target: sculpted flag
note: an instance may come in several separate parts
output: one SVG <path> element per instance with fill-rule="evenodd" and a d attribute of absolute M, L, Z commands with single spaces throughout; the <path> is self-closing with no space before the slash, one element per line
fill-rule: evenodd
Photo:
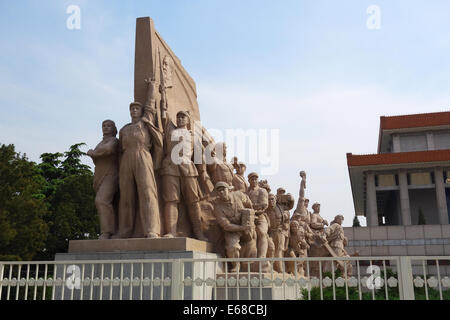
<path fill-rule="evenodd" d="M 148 17 L 143 17 L 136 20 L 135 65 L 134 100 L 144 105 L 147 98 L 147 86 L 143 79 L 153 79 L 161 86 L 155 93 L 154 109 L 156 110 L 156 119 L 155 124 L 161 133 L 166 129 L 162 117 L 162 109 L 167 108 L 167 118 L 176 120 L 176 116 L 179 111 L 188 111 L 190 115 L 191 125 L 190 129 L 194 129 L 194 121 L 200 121 L 200 116 L 197 99 L 196 86 L 194 81 L 183 67 L 181 62 L 156 30 L 152 19 Z M 168 144 L 165 140 L 162 153 L 154 147 L 152 153 L 155 170 L 160 169 L 155 178 L 158 188 L 158 202 L 161 221 L 165 221 L 164 212 L 163 189 L 162 176 L 164 169 L 163 156 L 167 152 Z M 179 213 L 177 230 L 180 235 L 187 236 L 193 236 L 186 209 L 181 203 L 178 207 Z M 204 195 L 209 194 L 213 188 L 206 174 L 200 174 L 197 178 Z M 166 226 L 162 222 L 160 232 L 161 236 L 167 233 Z M 196 152 L 200 154 L 200 161 L 203 157 L 197 148 Z M 201 133 L 207 132 L 202 126 Z M 203 221 L 209 218 L 204 216 Z"/>
<path fill-rule="evenodd" d="M 196 86 L 194 81 L 185 70 L 180 61 L 160 35 L 156 30 L 152 19 L 147 16 L 142 18 L 137 18 L 136 25 L 135 65 L 134 97 L 137 102 L 144 104 L 147 97 L 147 87 L 143 80 L 155 77 L 156 83 L 161 83 L 161 76 L 166 88 L 167 101 L 170 106 L 168 111 L 170 118 L 176 119 L 176 114 L 180 111 L 189 111 L 192 120 L 200 120 L 200 115 L 197 100 Z M 160 101 L 160 93 L 156 92 L 156 101 Z M 160 111 L 158 107 L 158 116 L 160 120 Z"/>

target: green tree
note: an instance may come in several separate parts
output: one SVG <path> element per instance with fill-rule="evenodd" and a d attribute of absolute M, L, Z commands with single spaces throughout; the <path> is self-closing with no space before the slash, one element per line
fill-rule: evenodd
<path fill-rule="evenodd" d="M 15 151 L 14 145 L 8 145 L 0 144 L 0 260 L 30 260 L 39 252 L 43 250 L 48 231 L 48 227 L 45 221 L 48 212 L 44 194 L 45 182 L 36 167 L 35 163 L 28 161 L 25 155 L 21 155 Z"/>
<path fill-rule="evenodd" d="M 355 214 L 355 216 L 353 220 L 353 225 L 351 226 L 356 227 L 361 227 L 360 222 L 357 216 Z"/>
<path fill-rule="evenodd" d="M 46 243 L 46 249 L 41 256 L 42 259 L 53 259 L 55 254 L 59 252 L 67 252 L 69 240 L 80 239 L 94 239 L 98 237 L 99 229 L 99 224 L 95 204 L 95 193 L 92 186 L 93 182 L 93 174 L 90 167 L 81 163 L 81 158 L 84 154 L 79 148 L 85 144 L 80 143 L 71 146 L 69 150 L 63 154 L 59 153 L 45 153 L 41 155 L 42 163 L 38 165 L 41 173 L 46 182 L 45 192 L 49 210 L 49 214 L 46 220 L 50 230 Z"/>
<path fill-rule="evenodd" d="M 426 224 L 426 220 L 421 207 L 419 208 L 418 221 L 418 225 L 424 225 Z"/>
<path fill-rule="evenodd" d="M 13 145 L 0 145 L 0 259 L 5 260 L 53 260 L 56 252 L 67 252 L 69 239 L 90 239 L 98 237 L 99 225 L 95 204 L 95 193 L 92 186 L 93 182 L 93 174 L 89 166 L 82 164 L 81 158 L 84 154 L 80 149 L 83 143 L 72 145 L 66 153 L 45 153 L 41 155 L 42 162 L 38 164 L 28 161 L 27 157 L 17 154 Z"/>

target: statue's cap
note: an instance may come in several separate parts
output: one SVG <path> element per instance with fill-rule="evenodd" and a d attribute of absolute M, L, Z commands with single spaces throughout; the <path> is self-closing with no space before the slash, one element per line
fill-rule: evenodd
<path fill-rule="evenodd" d="M 259 178 L 258 174 L 255 172 L 250 172 L 252 173 L 248 174 L 248 179 L 250 179 L 254 177 Z"/>
<path fill-rule="evenodd" d="M 130 105 L 130 109 L 131 107 L 131 106 L 136 105 L 140 106 L 141 108 L 142 106 L 143 105 L 139 102 L 131 102 Z"/>
<path fill-rule="evenodd" d="M 279 187 L 277 190 L 277 192 L 278 194 L 283 193 L 283 195 L 286 191 L 283 187 Z"/>
<path fill-rule="evenodd" d="M 215 190 L 219 190 L 218 189 L 223 187 L 224 188 L 230 189 L 230 187 L 226 182 L 220 181 L 218 182 L 217 182 L 215 186 Z"/>
<path fill-rule="evenodd" d="M 182 114 L 190 118 L 190 112 L 188 111 L 180 110 L 182 111 L 178 111 L 176 115 L 177 116 L 180 114 Z"/>

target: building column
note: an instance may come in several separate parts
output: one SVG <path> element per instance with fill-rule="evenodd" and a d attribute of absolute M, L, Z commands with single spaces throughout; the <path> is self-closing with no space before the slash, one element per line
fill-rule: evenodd
<path fill-rule="evenodd" d="M 393 151 L 394 153 L 401 152 L 400 142 L 400 138 L 399 135 L 396 134 L 392 136 L 393 138 Z"/>
<path fill-rule="evenodd" d="M 399 177 L 400 197 L 400 201 L 401 215 L 402 225 L 411 225 L 411 214 L 410 210 L 409 193 L 408 188 L 407 175 L 406 170 L 400 170 L 399 173 Z"/>
<path fill-rule="evenodd" d="M 377 203 L 376 196 L 375 175 L 371 172 L 367 172 L 366 175 L 366 214 L 367 226 L 378 226 L 378 220 Z"/>
<path fill-rule="evenodd" d="M 426 136 L 427 140 L 427 149 L 430 150 L 435 150 L 434 139 L 433 133 L 431 132 L 427 132 Z"/>
<path fill-rule="evenodd" d="M 445 188 L 443 173 L 443 169 L 441 168 L 435 168 L 434 171 L 436 194 L 437 205 L 439 217 L 439 223 L 442 224 L 449 224 L 447 205 L 446 197 Z"/>

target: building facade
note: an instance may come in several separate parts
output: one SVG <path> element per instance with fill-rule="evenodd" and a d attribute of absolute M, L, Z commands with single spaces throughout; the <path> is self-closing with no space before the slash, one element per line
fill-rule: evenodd
<path fill-rule="evenodd" d="M 376 154 L 360 155 L 346 154 L 356 216 L 366 216 L 367 227 L 345 227 L 344 231 L 349 240 L 347 250 L 350 255 L 377 257 L 384 256 L 426 256 L 437 257 L 450 255 L 450 226 L 449 222 L 450 210 L 450 112 L 440 112 L 436 113 L 415 114 L 380 118 L 378 149 Z M 413 275 L 423 275 L 424 266 L 418 261 L 413 261 L 412 266 Z M 450 265 L 447 260 L 439 261 L 442 275 L 450 275 Z M 436 261 L 428 262 L 428 271 L 437 275 Z"/>
<path fill-rule="evenodd" d="M 443 225 L 449 224 L 450 210 L 450 157 L 450 112 L 440 112 L 436 113 L 415 114 L 380 118 L 380 127 L 377 154 L 361 155 L 347 154 L 347 160 L 356 215 L 365 216 L 369 227 L 378 226 Z"/>

